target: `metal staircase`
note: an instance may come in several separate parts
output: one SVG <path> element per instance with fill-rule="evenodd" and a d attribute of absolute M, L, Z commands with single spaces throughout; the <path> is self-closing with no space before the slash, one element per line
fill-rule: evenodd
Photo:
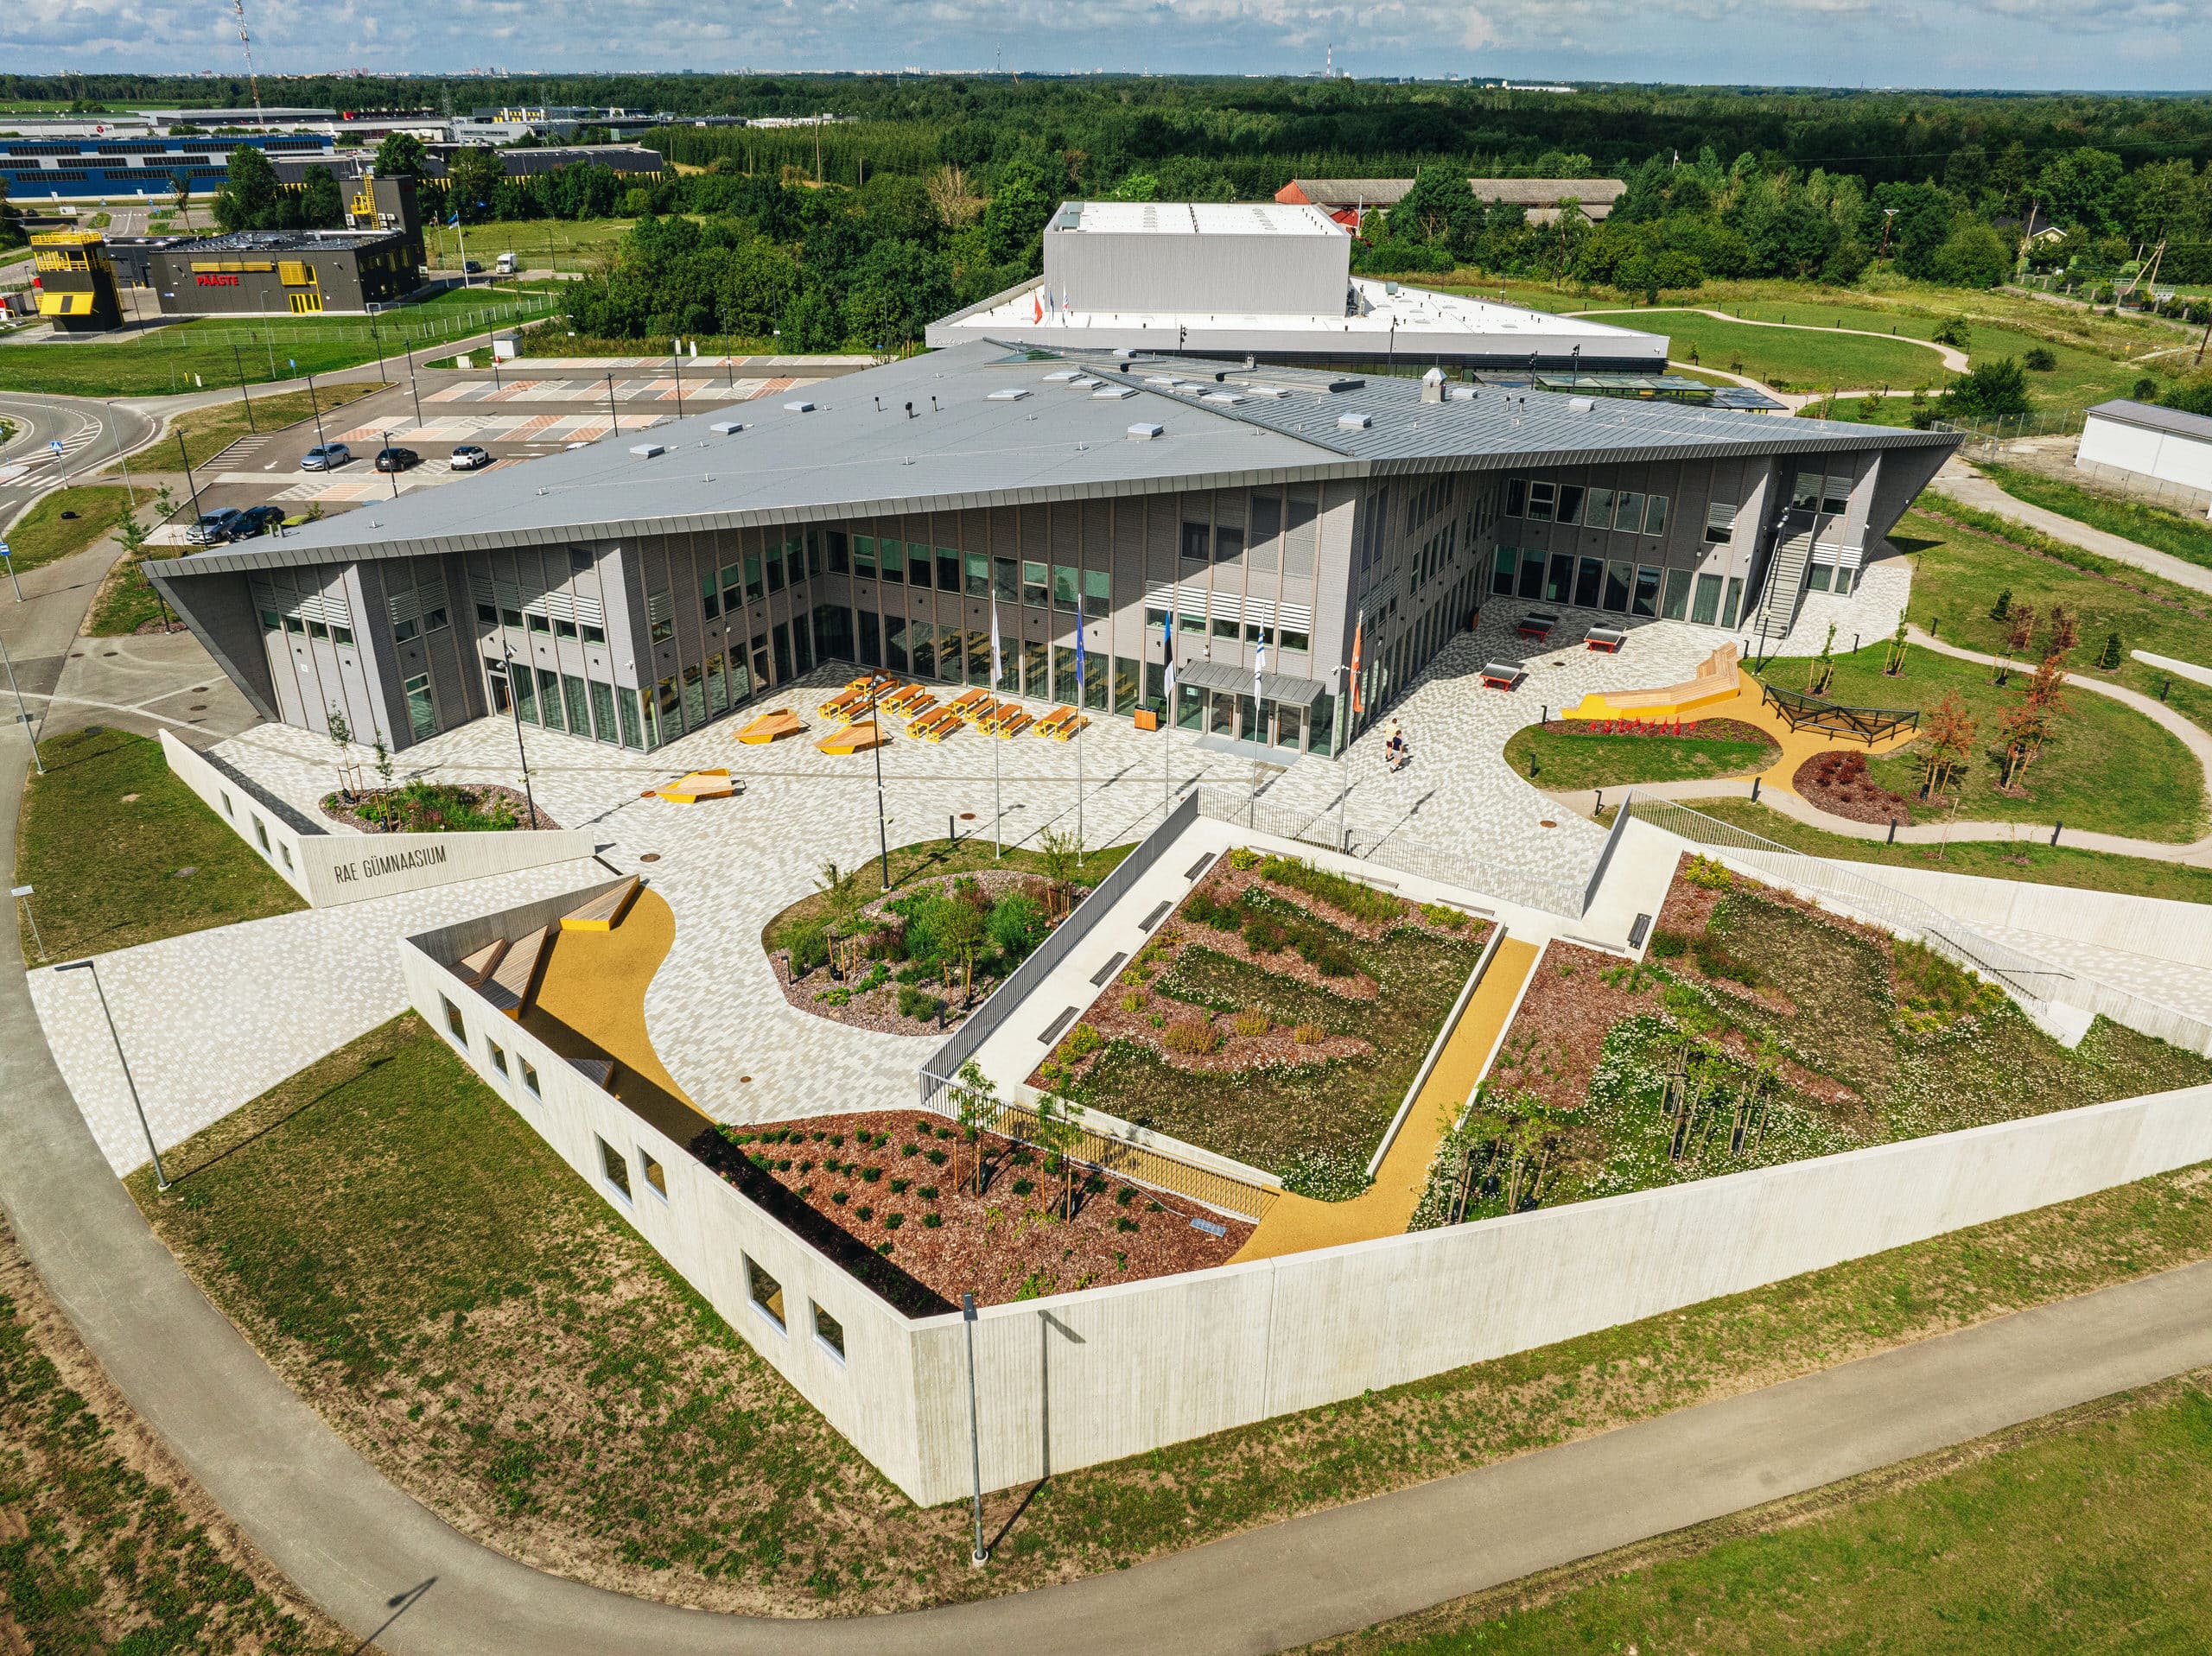
<path fill-rule="evenodd" d="M 1794 509 L 1785 513 L 1776 530 L 1777 539 L 1762 591 L 1761 603 L 1749 627 L 1760 641 L 1762 655 L 1764 647 L 1786 637 L 1794 623 L 1815 545 L 1815 513 Z"/>

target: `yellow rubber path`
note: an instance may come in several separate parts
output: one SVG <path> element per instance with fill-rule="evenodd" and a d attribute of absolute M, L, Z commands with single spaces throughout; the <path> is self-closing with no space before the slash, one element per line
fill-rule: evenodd
<path fill-rule="evenodd" d="M 1536 945 L 1510 936 L 1503 940 L 1365 1194 L 1344 1202 L 1325 1202 L 1287 1193 L 1280 1195 L 1232 1263 L 1265 1259 L 1404 1233 L 1418 1207 L 1436 1147 L 1446 1135 L 1503 1036 L 1512 1008 L 1541 952 Z"/>

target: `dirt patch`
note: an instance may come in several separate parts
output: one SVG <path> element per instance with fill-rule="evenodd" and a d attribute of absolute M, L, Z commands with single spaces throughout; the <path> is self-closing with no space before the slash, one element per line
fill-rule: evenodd
<path fill-rule="evenodd" d="M 1573 1111 L 1586 1102 L 1605 1037 L 1617 1022 L 1639 1011 L 1656 1012 L 1659 1008 L 1661 986 L 1656 978 L 1637 974 L 1632 990 L 1625 980 L 1610 980 L 1606 974 L 1621 963 L 1613 956 L 1556 939 L 1547 948 L 1502 1042 L 1488 1082 L 1497 1089 L 1533 1094 L 1551 1108 Z"/>
<path fill-rule="evenodd" d="M 905 1111 L 824 1116 L 704 1136 L 694 1151 L 750 1196 L 769 1183 L 784 1196 L 779 1217 L 796 1205 L 812 1216 L 804 1233 L 911 1316 L 952 1310 L 966 1291 L 987 1305 L 1200 1269 L 1226 1263 L 1249 1236 L 1252 1227 L 1185 1200 L 1077 1168 L 1072 1218 L 1063 1216 L 1064 1179 L 1046 1168 L 1045 1153 L 995 1133 L 982 1134 L 980 1194 L 962 1176 L 973 1171 L 976 1150 L 942 1120 Z"/>
<path fill-rule="evenodd" d="M 1831 750 L 1813 755 L 1801 764 L 1792 777 L 1792 790 L 1821 809 L 1846 819 L 1876 824 L 1911 821 L 1911 801 L 1882 786 L 1869 772 L 1866 754 L 1861 750 Z"/>

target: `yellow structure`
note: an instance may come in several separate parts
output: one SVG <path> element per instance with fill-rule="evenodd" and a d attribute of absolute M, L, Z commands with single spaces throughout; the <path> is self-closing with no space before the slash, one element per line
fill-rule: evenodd
<path fill-rule="evenodd" d="M 1576 707 L 1561 711 L 1562 719 L 1580 720 L 1634 720 L 1669 722 L 1735 699 L 1745 683 L 1733 643 L 1721 645 L 1697 668 L 1694 679 L 1654 689 L 1588 693 Z"/>
<path fill-rule="evenodd" d="M 783 738 L 804 733 L 806 727 L 796 714 L 787 709 L 777 709 L 760 714 L 738 732 L 737 740 L 745 745 L 767 745 Z"/>
<path fill-rule="evenodd" d="M 730 797 L 735 790 L 728 768 L 715 768 L 694 771 L 655 790 L 660 798 L 676 803 L 695 803 L 702 799 Z"/>
<path fill-rule="evenodd" d="M 103 332 L 122 327 L 123 317 L 114 270 L 102 237 L 98 232 L 73 229 L 36 233 L 29 238 L 38 288 L 38 314 L 58 328 L 68 332 Z"/>
<path fill-rule="evenodd" d="M 906 727 L 908 736 L 938 743 L 963 727 L 963 721 L 953 707 L 944 706 L 928 708 L 910 720 Z"/>
<path fill-rule="evenodd" d="M 831 755 L 850 755 L 887 744 L 889 739 L 872 720 L 861 720 L 849 724 L 819 739 L 816 745 L 819 751 Z"/>
<path fill-rule="evenodd" d="M 619 926 L 637 898 L 642 885 L 641 879 L 635 875 L 563 917 L 560 928 L 565 931 L 610 932 Z"/>

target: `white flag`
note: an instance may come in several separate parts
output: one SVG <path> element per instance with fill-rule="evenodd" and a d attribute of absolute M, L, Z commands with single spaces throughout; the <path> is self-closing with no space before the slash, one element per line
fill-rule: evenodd
<path fill-rule="evenodd" d="M 998 689 L 1001 682 L 1002 671 L 999 622 L 994 595 L 991 613 L 991 682 L 994 692 Z"/>
<path fill-rule="evenodd" d="M 1262 699 L 1262 679 L 1266 654 L 1266 644 L 1262 641 L 1255 649 L 1255 704 Z"/>

